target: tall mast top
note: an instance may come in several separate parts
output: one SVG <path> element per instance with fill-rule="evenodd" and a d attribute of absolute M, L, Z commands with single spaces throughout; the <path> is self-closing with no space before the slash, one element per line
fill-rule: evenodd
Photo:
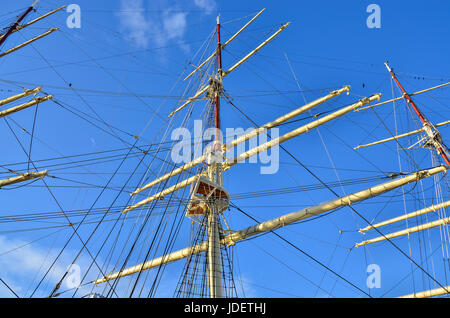
<path fill-rule="evenodd" d="M 384 63 L 389 72 L 390 72 L 393 70 L 389 67 L 388 62 L 387 60 L 385 63 Z"/>
<path fill-rule="evenodd" d="M 222 45 L 221 47 L 220 25 L 220 15 L 218 15 L 217 18 L 217 53 L 218 71 L 217 69 L 218 80 L 221 81 L 222 75 L 222 62 L 221 53 Z M 215 103 L 215 116 L 214 120 L 216 132 L 215 137 L 215 141 L 219 141 L 220 137 L 219 139 L 220 120 L 220 91 L 216 91 L 215 94 L 214 105 Z"/>
<path fill-rule="evenodd" d="M 388 65 L 385 61 L 385 65 L 390 73 L 394 81 L 395 81 L 402 92 L 405 99 L 410 104 L 422 123 L 424 132 L 425 131 L 429 138 L 426 144 L 431 145 L 435 148 L 442 158 L 447 165 L 450 165 L 450 160 L 447 155 L 447 147 L 443 144 L 442 139 L 440 134 L 437 130 L 425 116 L 411 98 L 399 81 L 396 76 L 392 69 Z"/>

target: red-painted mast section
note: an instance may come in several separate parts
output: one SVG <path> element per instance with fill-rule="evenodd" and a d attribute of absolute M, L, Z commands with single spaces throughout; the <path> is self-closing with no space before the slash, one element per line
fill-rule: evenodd
<path fill-rule="evenodd" d="M 6 33 L 0 38 L 0 46 L 4 43 L 11 33 L 18 27 L 20 23 L 34 8 L 36 2 L 34 2 L 31 6 L 27 8 L 27 9 L 17 20 L 14 24 L 10 26 Z"/>
<path fill-rule="evenodd" d="M 436 130 L 431 124 L 425 117 L 418 107 L 411 98 L 410 96 L 403 87 L 397 78 L 393 70 L 389 66 L 387 62 L 385 64 L 392 77 L 402 92 L 404 97 L 407 101 L 410 104 L 422 123 L 425 131 L 431 139 L 433 137 L 433 143 L 437 151 L 441 156 L 447 165 L 450 165 L 450 161 L 444 149 L 443 145 L 440 141 L 435 139 L 435 135 L 433 130 Z"/>
<path fill-rule="evenodd" d="M 217 49 L 218 69 L 217 73 L 218 77 L 218 80 L 221 81 L 222 79 L 222 68 L 221 49 L 220 28 L 220 20 L 218 15 L 217 20 Z M 216 134 L 215 133 L 216 142 L 219 138 L 220 122 L 220 99 L 219 92 L 217 92 L 215 96 L 215 124 Z"/>

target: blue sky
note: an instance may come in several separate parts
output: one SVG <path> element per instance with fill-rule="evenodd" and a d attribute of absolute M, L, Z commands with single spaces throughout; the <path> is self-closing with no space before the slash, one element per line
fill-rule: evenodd
<path fill-rule="evenodd" d="M 5 97 L 39 85 L 59 103 L 49 102 L 40 105 L 37 113 L 31 159 L 35 160 L 126 148 L 135 141 L 133 135 L 141 136 L 138 145 L 159 142 L 166 128 L 180 126 L 185 112 L 169 123 L 167 116 L 174 109 L 180 96 L 195 93 L 193 86 L 188 92 L 180 77 L 201 61 L 198 53 L 213 30 L 218 12 L 223 24 L 222 38 L 226 40 L 263 7 L 267 10 L 223 52 L 224 68 L 233 64 L 277 29 L 279 25 L 290 21 L 291 25 L 255 56 L 225 79 L 224 86 L 234 103 L 256 122 L 262 124 L 344 85 L 352 85 L 351 95 L 339 97 L 317 108 L 318 112 L 333 110 L 375 93 L 382 93 L 384 101 L 398 95 L 383 64 L 387 59 L 410 92 L 444 83 L 449 80 L 448 1 L 247 1 L 199 0 L 195 1 L 75 1 L 81 8 L 81 29 L 70 29 L 65 25 L 69 13 L 62 11 L 10 37 L 1 50 L 12 47 L 55 26 L 61 29 L 36 43 L 0 60 L 0 96 Z M 279 233 L 373 296 L 392 297 L 436 286 L 388 243 L 348 250 L 363 238 L 356 230 L 366 224 L 348 209 L 342 209 L 326 217 L 282 229 Z M 377 178 L 399 170 L 398 155 L 404 172 L 415 170 L 403 153 L 398 154 L 394 143 L 355 152 L 352 146 L 390 136 L 373 112 L 354 112 L 286 143 L 286 148 L 326 182 L 373 177 L 372 181 L 333 189 L 342 195 L 385 181 Z M 21 188 L 1 191 L 1 216 L 84 209 L 126 205 L 130 195 L 116 191 L 128 181 L 126 191 L 133 191 L 146 169 L 140 165 L 137 176 L 127 180 L 140 159 L 139 154 L 121 165 L 119 160 L 88 166 L 59 169 L 65 166 L 48 166 L 52 178 L 47 179 L 52 195 L 41 181 Z M 240 244 L 235 248 L 240 270 L 239 276 L 246 288 L 246 297 L 366 297 L 362 293 L 334 276 L 275 237 L 269 234 Z M 334 198 L 327 189 L 234 200 L 232 195 L 269 189 L 317 184 L 316 180 L 285 153 L 280 152 L 280 171 L 272 175 L 261 175 L 256 164 L 238 165 L 225 173 L 224 181 L 234 203 L 259 220 L 265 220 Z M 0 276 L 10 283 L 21 296 L 29 296 L 33 287 L 72 233 L 70 227 L 22 231 L 56 224 L 26 221 L 0 224 Z M 411 257 L 419 262 L 441 282 L 446 283 L 439 246 L 439 229 L 425 234 L 395 241 L 402 250 L 407 251 L 412 243 Z M 11 169 L 25 169 L 28 159 L 5 121 L 0 121 L 2 163 Z M 399 215 L 406 211 L 402 201 L 393 199 L 390 194 L 355 207 L 365 216 L 379 220 Z M 416 99 L 432 121 L 437 123 L 448 119 L 448 90 L 442 89 Z M 397 123 L 393 119 L 393 104 L 382 106 L 376 112 L 393 131 L 405 132 L 418 127 L 402 103 L 396 103 Z M 80 241 L 74 238 L 55 265 L 55 274 L 44 281 L 36 296 L 45 296 L 80 249 Z M 33 128 L 34 108 L 13 115 L 9 123 L 27 152 L 30 144 L 29 134 Z M 183 266 L 183 262 L 167 266 L 158 296 L 171 296 Z M 222 101 L 222 126 L 248 128 L 252 125 L 229 104 Z M 6 1 L 3 6 L 2 26 L 7 26 L 31 1 Z M 367 264 L 379 264 L 382 271 L 382 288 L 369 290 L 365 285 Z M 417 203 L 417 188 L 407 186 L 406 212 L 434 203 L 433 192 Z M 371 29 L 366 26 L 367 5 L 377 3 L 381 9 L 381 29 Z M 233 209 L 224 215 L 235 230 L 252 225 L 252 221 Z M 89 245 L 90 251 L 96 251 L 114 223 L 108 222 L 98 230 Z M 421 168 L 432 167 L 429 151 L 421 149 L 410 151 Z M 189 221 L 185 220 L 173 249 L 185 247 L 189 239 Z M 64 3 L 41 0 L 38 9 L 27 21 Z M 102 189 L 81 187 L 80 182 L 102 187 L 117 168 L 119 173 L 111 180 L 110 187 L 96 200 Z M 90 257 L 84 251 L 78 261 L 83 271 L 91 263 Z M 82 226 L 80 234 L 86 240 L 96 224 Z M 194 105 L 193 119 L 198 119 L 205 103 L 199 102 Z M 280 127 L 281 134 L 305 123 L 301 121 Z M 124 228 L 131 233 L 137 219 L 129 218 Z M 163 165 L 157 158 L 152 171 L 158 175 Z M 2 254 L 37 239 L 41 240 L 16 251 Z M 143 256 L 134 255 L 129 264 L 142 260 Z M 402 228 L 403 224 L 388 228 L 387 233 Z M 148 242 L 146 236 L 138 243 L 144 248 Z M 11 296 L 0 286 L 0 296 Z M 107 255 L 100 254 L 99 262 L 106 262 Z M 448 127 L 441 129 L 445 142 Z M 50 222 L 68 223 L 61 218 Z M 63 162 L 43 162 L 40 166 Z M 412 273 L 413 279 L 400 280 Z M 70 157 L 71 162 L 85 157 Z M 305 93 L 298 93 L 298 84 Z M 406 146 L 415 142 L 404 140 Z M 427 255 L 436 250 L 431 259 Z"/>

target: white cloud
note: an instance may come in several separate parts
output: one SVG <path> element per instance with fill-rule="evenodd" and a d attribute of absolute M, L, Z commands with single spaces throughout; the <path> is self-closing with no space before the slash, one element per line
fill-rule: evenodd
<path fill-rule="evenodd" d="M 187 11 L 180 10 L 180 4 L 175 3 L 170 6 L 163 1 L 158 1 L 150 3 L 157 10 L 146 10 L 144 4 L 144 0 L 121 0 L 120 9 L 117 15 L 120 23 L 120 28 L 124 35 L 125 39 L 138 48 L 148 48 L 149 46 L 158 47 L 163 47 L 171 43 L 178 43 L 183 42 L 187 29 L 187 21 L 188 15 Z M 195 0 L 194 5 L 202 10 L 204 14 L 210 14 L 216 10 L 217 6 L 215 0 Z M 189 46 L 185 44 L 179 44 L 184 51 L 189 51 Z"/>
<path fill-rule="evenodd" d="M 121 6 L 120 11 L 118 14 L 120 20 L 120 24 L 123 31 L 126 35 L 125 38 L 136 46 L 140 48 L 146 48 L 148 45 L 150 40 L 149 35 L 151 28 L 150 22 L 146 18 L 144 14 L 143 0 L 121 0 Z"/>
<path fill-rule="evenodd" d="M 216 4 L 215 0 L 195 0 L 194 2 L 196 6 L 204 10 L 205 12 L 205 14 L 210 14 L 214 11 L 216 10 Z"/>
<path fill-rule="evenodd" d="M 143 0 L 122 0 L 120 11 L 117 15 L 119 17 L 120 27 L 126 38 L 133 46 L 140 48 L 146 48 L 150 46 L 157 47 L 163 47 L 169 44 L 171 41 L 178 42 L 182 41 L 187 29 L 187 12 L 180 12 L 174 7 L 165 8 L 162 12 L 158 9 L 150 14 L 146 14 Z M 182 49 L 187 49 L 187 45 L 182 45 Z"/>
<path fill-rule="evenodd" d="M 52 263 L 60 249 L 46 247 L 36 243 L 29 245 L 27 241 L 13 239 L 9 239 L 4 236 L 0 236 L 0 270 L 1 276 L 16 293 L 21 297 L 29 297 L 31 292 L 36 286 L 38 282 L 43 276 Z M 46 290 L 39 289 L 41 291 L 33 296 L 37 297 L 44 297 L 49 295 L 50 291 L 61 278 L 66 270 L 67 267 L 72 261 L 78 251 L 65 249 L 66 250 L 52 269 L 42 285 Z M 83 270 L 87 269 L 91 263 L 89 258 L 81 256 L 77 262 L 81 269 L 81 275 L 84 275 Z M 9 297 L 13 296 L 11 292 L 1 289 L 0 292 L 0 297 Z M 80 288 L 77 295 L 82 296 L 90 292 L 90 289 Z M 61 286 L 60 291 L 68 290 L 64 280 Z M 63 297 L 71 297 L 72 293 L 63 294 Z M 89 275 L 86 281 L 93 277 Z M 4 254 L 9 251 L 11 252 Z"/>
<path fill-rule="evenodd" d="M 169 39 L 181 39 L 186 31 L 186 13 L 180 12 L 174 13 L 164 12 L 162 21 L 163 27 L 164 32 L 168 40 Z"/>
<path fill-rule="evenodd" d="M 0 277 L 21 297 L 29 297 L 32 292 L 59 252 L 60 248 L 51 248 L 38 243 L 28 244 L 29 242 L 17 239 L 9 239 L 8 237 L 0 235 Z M 40 290 L 32 297 L 47 297 L 53 288 L 59 281 L 69 265 L 73 260 L 79 250 L 66 248 L 53 269 L 42 284 Z M 175 288 L 176 288 L 179 276 L 179 272 L 173 272 L 169 266 L 164 273 L 164 278 L 157 291 L 156 297 L 172 297 Z M 135 281 L 136 275 L 131 275 L 120 280 L 119 285 L 115 288 L 119 297 L 129 297 L 131 283 Z M 149 292 L 152 286 L 151 281 L 156 277 L 157 271 L 145 271 L 143 277 L 149 274 L 149 276 L 142 292 L 138 291 L 134 292 L 134 297 L 145 297 Z M 82 278 L 93 261 L 89 256 L 82 254 L 75 263 L 79 266 L 81 277 Z M 94 264 L 83 282 L 89 282 L 96 279 L 98 274 L 98 268 Z M 93 285 L 88 283 L 77 291 L 76 297 L 80 297 L 85 296 L 91 292 Z M 70 269 L 69 274 L 62 283 L 59 292 L 70 290 L 69 283 L 72 281 L 69 276 L 73 273 Z M 1 282 L 0 284 L 0 298 L 15 297 Z M 105 287 L 109 290 L 105 282 L 104 284 L 95 285 L 93 292 L 103 294 Z M 72 297 L 74 290 L 72 288 L 69 292 L 64 293 L 59 297 Z M 101 266 L 105 263 L 97 257 L 97 263 Z M 145 280 L 141 278 L 141 283 Z M 127 264 L 131 266 L 135 264 Z M 139 284 L 139 288 L 143 287 Z M 106 271 L 109 272 L 111 268 Z"/>

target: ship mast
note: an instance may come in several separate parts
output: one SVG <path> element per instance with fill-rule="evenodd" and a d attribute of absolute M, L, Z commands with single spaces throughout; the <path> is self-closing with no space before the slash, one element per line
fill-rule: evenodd
<path fill-rule="evenodd" d="M 15 23 L 14 23 L 9 27 L 7 31 L 0 39 L 0 46 L 4 43 L 9 36 L 11 34 L 15 31 L 23 19 L 33 10 L 35 5 L 36 5 L 37 1 L 35 1 L 32 5 L 27 8 L 23 14 L 19 16 Z"/>
<path fill-rule="evenodd" d="M 221 235 L 220 214 L 229 206 L 230 196 L 223 186 L 223 172 L 246 160 L 327 123 L 352 112 L 384 104 L 390 101 L 372 104 L 381 99 L 381 94 L 375 94 L 338 109 L 328 114 L 296 128 L 280 136 L 230 158 L 224 157 L 227 151 L 248 140 L 259 135 L 268 129 L 279 125 L 341 94 L 349 91 L 350 87 L 345 86 L 290 112 L 224 144 L 222 142 L 220 115 L 220 98 L 223 93 L 223 78 L 245 62 L 287 27 L 289 23 L 284 24 L 274 33 L 257 47 L 224 72 L 222 68 L 221 49 L 236 36 L 231 37 L 225 44 L 221 44 L 221 24 L 218 16 L 217 21 L 217 48 L 207 61 L 217 57 L 217 70 L 210 78 L 209 82 L 201 86 L 194 96 L 186 100 L 177 108 L 169 114 L 169 118 L 205 94 L 214 110 L 214 142 L 203 155 L 173 170 L 132 192 L 132 196 L 149 189 L 204 162 L 208 165 L 207 170 L 191 176 L 155 193 L 151 190 L 146 198 L 126 207 L 122 212 L 124 214 L 144 206 L 156 200 L 162 200 L 168 195 L 187 186 L 192 185 L 191 195 L 186 212 L 187 217 L 205 217 L 206 239 L 190 246 L 161 256 L 107 275 L 96 280 L 93 284 L 99 284 L 137 273 L 182 259 L 188 259 L 196 254 L 205 253 L 207 260 L 206 277 L 211 298 L 226 297 L 223 279 L 221 252 L 224 247 L 231 246 L 250 237 L 275 230 L 299 221 L 363 201 L 428 177 L 444 172 L 449 168 L 447 156 L 443 151 L 446 147 L 442 144 L 436 128 L 450 123 L 449 121 L 434 125 L 426 120 L 414 103 L 414 108 L 424 124 L 422 129 L 371 144 L 376 144 L 424 131 L 430 136 L 427 145 L 442 149 L 443 157 L 447 165 L 415 172 L 394 180 L 298 211 L 285 214 L 278 217 L 237 231 L 231 230 L 226 234 Z M 414 217 L 449 205 L 450 201 L 408 214 L 405 218 Z M 441 85 L 408 95 L 401 87 L 408 102 L 413 103 L 410 97 L 450 84 L 446 83 Z M 441 221 L 424 224 L 424 228 L 431 228 L 444 223 L 450 223 L 450 217 Z M 396 232 L 382 237 L 384 239 L 409 234 L 405 232 Z M 378 223 L 374 225 L 369 223 L 361 232 L 384 225 L 384 223 Z M 367 240 L 355 246 L 370 244 L 375 242 Z M 412 233 L 423 229 L 420 227 L 410 229 Z M 238 35 L 256 16 L 236 33 Z M 188 77 L 201 68 L 197 67 Z M 369 146 L 363 145 L 357 148 Z"/>
<path fill-rule="evenodd" d="M 447 165 L 450 165 L 450 161 L 446 153 L 446 146 L 443 144 L 440 133 L 424 115 L 403 87 L 397 78 L 392 68 L 391 69 L 386 61 L 385 65 L 394 80 L 402 92 L 403 96 L 406 100 L 412 107 L 415 112 L 419 118 L 423 126 L 423 130 L 424 130 L 430 139 L 425 143 L 435 148 L 442 158 Z"/>
<path fill-rule="evenodd" d="M 222 279 L 221 250 L 219 232 L 219 210 L 216 199 L 211 201 L 207 213 L 208 252 L 208 275 L 209 293 L 211 298 L 219 298 L 223 297 Z M 215 84 L 210 86 L 214 95 L 214 115 L 215 139 L 213 147 L 214 158 L 219 158 L 215 155 L 219 155 L 222 159 L 222 144 L 220 128 L 220 96 L 222 81 L 222 66 L 221 51 L 220 28 L 220 15 L 217 18 L 217 57 L 218 69 L 215 78 L 210 79 Z M 223 187 L 222 167 L 222 163 L 212 159 L 209 163 L 208 172 L 210 180 Z"/>
<path fill-rule="evenodd" d="M 53 99 L 53 95 L 48 95 L 41 97 L 36 95 L 42 91 L 42 87 L 37 87 L 33 89 L 27 89 L 22 93 L 12 96 L 0 100 L 0 107 L 10 103 L 14 102 L 30 95 L 35 96 L 32 100 L 9 108 L 4 110 L 0 108 L 0 118 L 2 118 L 49 100 Z M 39 17 L 25 24 L 21 25 L 20 24 L 30 12 L 34 10 L 39 0 L 36 0 L 27 8 L 7 30 L 4 34 L 0 35 L 0 47 L 3 45 L 10 35 L 31 25 L 65 8 L 65 6 L 62 6 Z M 33 179 L 42 178 L 46 177 L 49 174 L 47 170 L 36 172 L 19 173 L 10 169 L 11 172 L 18 176 L 16 176 L 0 180 L 0 187 L 2 187 L 21 182 Z M 58 28 L 52 28 L 46 32 L 12 48 L 0 53 L 0 58 L 1 58 L 22 48 L 58 30 Z"/>

